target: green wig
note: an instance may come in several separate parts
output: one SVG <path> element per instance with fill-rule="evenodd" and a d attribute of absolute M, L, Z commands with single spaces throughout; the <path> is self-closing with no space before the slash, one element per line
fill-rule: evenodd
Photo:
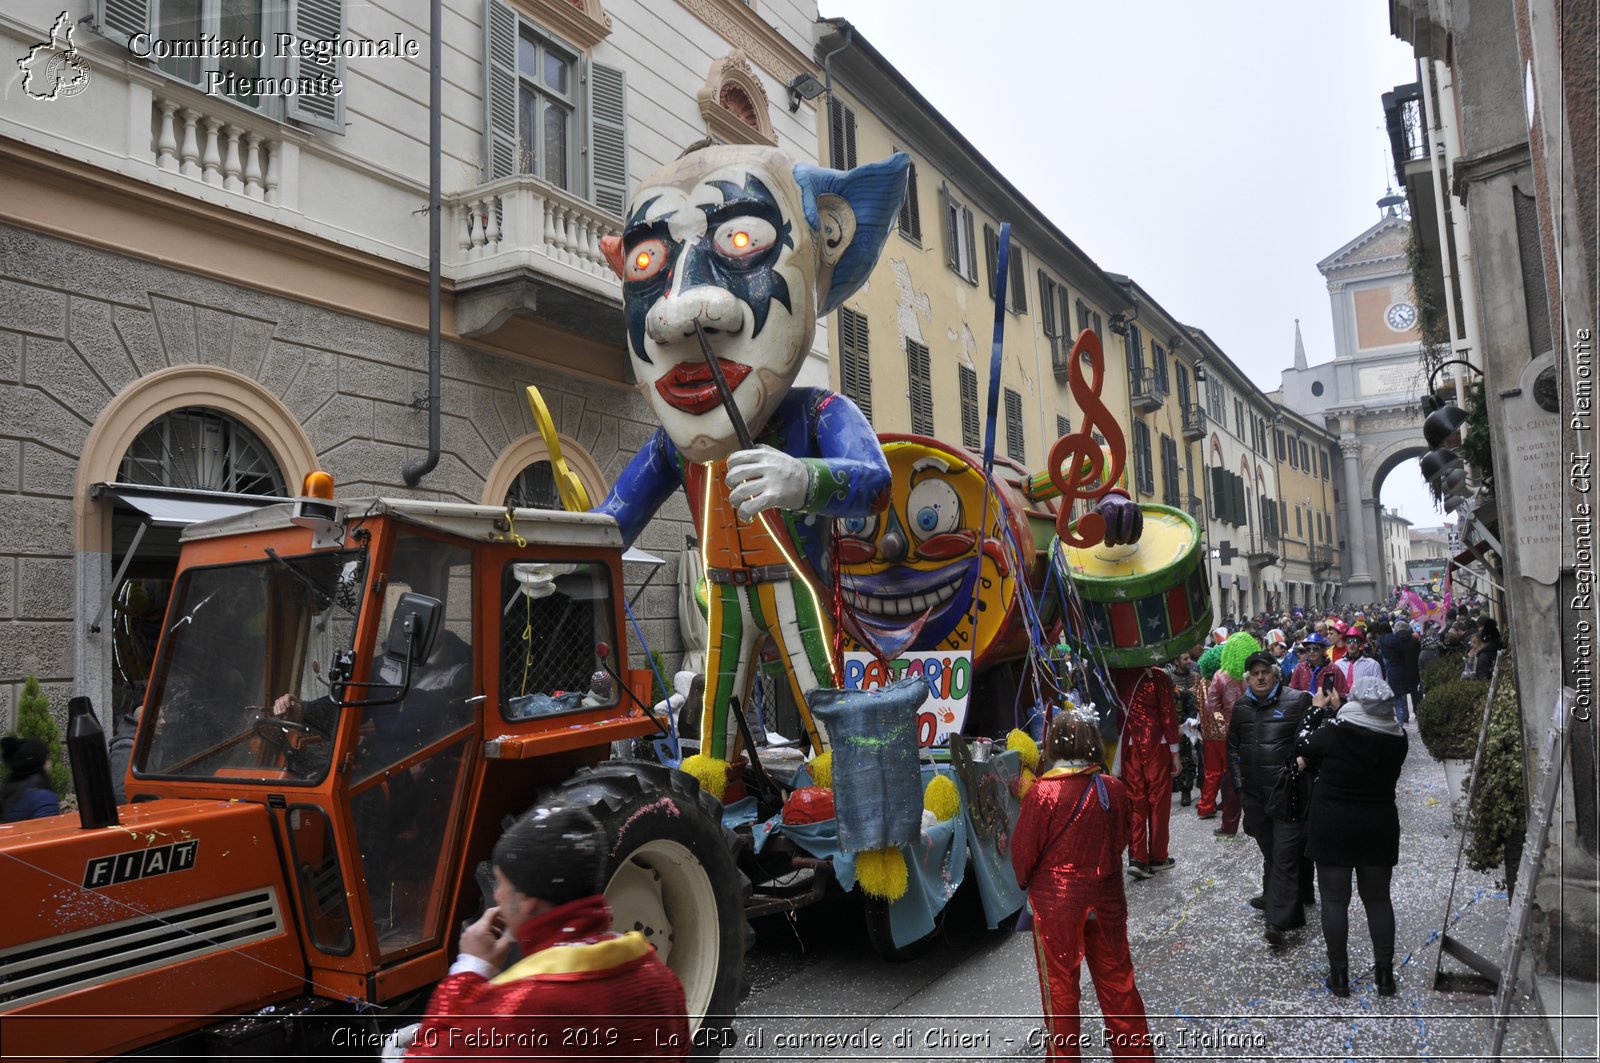
<path fill-rule="evenodd" d="M 1222 656 L 1222 645 L 1213 645 L 1206 649 L 1199 659 L 1198 666 L 1204 678 L 1209 681 L 1221 666 Z"/>
<path fill-rule="evenodd" d="M 1250 655 L 1261 651 L 1262 647 L 1255 637 L 1246 632 L 1240 632 L 1231 636 L 1222 644 L 1221 667 L 1231 678 L 1242 679 L 1245 673 L 1245 662 Z"/>

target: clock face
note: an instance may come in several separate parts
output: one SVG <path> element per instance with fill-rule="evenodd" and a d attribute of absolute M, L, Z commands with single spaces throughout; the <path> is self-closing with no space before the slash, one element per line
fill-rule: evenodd
<path fill-rule="evenodd" d="M 1402 332 L 1408 331 L 1416 324 L 1417 314 L 1415 307 L 1411 303 L 1400 302 L 1392 305 L 1388 308 L 1385 317 L 1388 326 L 1395 331 Z"/>

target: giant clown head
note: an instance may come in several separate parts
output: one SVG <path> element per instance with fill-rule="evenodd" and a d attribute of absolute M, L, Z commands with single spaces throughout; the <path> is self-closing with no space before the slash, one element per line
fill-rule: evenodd
<path fill-rule="evenodd" d="M 737 437 L 706 363 L 696 327 L 704 331 L 750 432 L 758 435 L 795 379 L 813 341 L 817 316 L 830 312 L 861 285 L 877 259 L 904 192 L 908 159 L 902 154 L 846 172 L 795 164 L 776 149 L 723 145 L 694 151 L 642 181 L 620 238 L 605 237 L 601 249 L 622 280 L 629 349 L 642 390 L 674 444 L 692 462 L 722 459 L 738 448 Z"/>

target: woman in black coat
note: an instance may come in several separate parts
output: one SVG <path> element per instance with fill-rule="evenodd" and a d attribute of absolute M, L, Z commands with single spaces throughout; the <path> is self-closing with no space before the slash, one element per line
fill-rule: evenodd
<path fill-rule="evenodd" d="M 1299 763 L 1316 776 L 1308 815 L 1306 856 L 1315 861 L 1321 897 L 1320 915 L 1330 966 L 1327 986 L 1336 997 L 1349 995 L 1348 920 L 1352 871 L 1366 912 L 1374 950 L 1374 980 L 1380 995 L 1389 996 L 1396 992 L 1393 970 L 1395 919 L 1390 893 L 1392 870 L 1398 862 L 1400 827 L 1394 792 L 1408 748 L 1406 735 L 1393 714 L 1393 690 L 1376 676 L 1358 679 L 1333 723 L 1313 731 L 1300 749 Z"/>
<path fill-rule="evenodd" d="M 1496 658 L 1502 647 L 1502 640 L 1496 620 L 1485 617 L 1474 635 L 1469 652 L 1474 662 L 1473 676 L 1478 679 L 1486 680 L 1492 678 Z"/>

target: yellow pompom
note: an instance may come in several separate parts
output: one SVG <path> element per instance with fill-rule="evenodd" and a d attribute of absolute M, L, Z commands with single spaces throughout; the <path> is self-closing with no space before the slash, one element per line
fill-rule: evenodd
<path fill-rule="evenodd" d="M 701 754 L 695 754 L 683 760 L 679 769 L 695 778 L 704 790 L 720 801 L 726 788 L 728 771 L 730 766 L 728 761 Z"/>
<path fill-rule="evenodd" d="M 1040 757 L 1040 750 L 1038 745 L 1029 734 L 1019 729 L 1013 728 L 1007 736 L 1007 749 L 1019 751 L 1022 766 L 1030 771 L 1037 768 Z"/>
<path fill-rule="evenodd" d="M 1017 795 L 1019 799 L 1026 797 L 1028 793 L 1037 781 L 1037 777 L 1031 770 L 1024 768 L 1020 777 Z"/>
<path fill-rule="evenodd" d="M 959 792 L 955 784 L 948 776 L 936 775 L 930 781 L 925 791 L 924 800 L 924 808 L 932 812 L 942 822 L 952 819 L 959 811 Z"/>
<path fill-rule="evenodd" d="M 860 852 L 856 856 L 856 879 L 865 894 L 891 902 L 897 900 L 906 893 L 908 886 L 908 869 L 904 856 L 898 848 L 890 847 L 884 849 Z"/>
<path fill-rule="evenodd" d="M 832 755 L 830 750 L 821 754 L 814 758 L 808 763 L 807 767 L 815 785 L 826 788 L 832 788 Z"/>

